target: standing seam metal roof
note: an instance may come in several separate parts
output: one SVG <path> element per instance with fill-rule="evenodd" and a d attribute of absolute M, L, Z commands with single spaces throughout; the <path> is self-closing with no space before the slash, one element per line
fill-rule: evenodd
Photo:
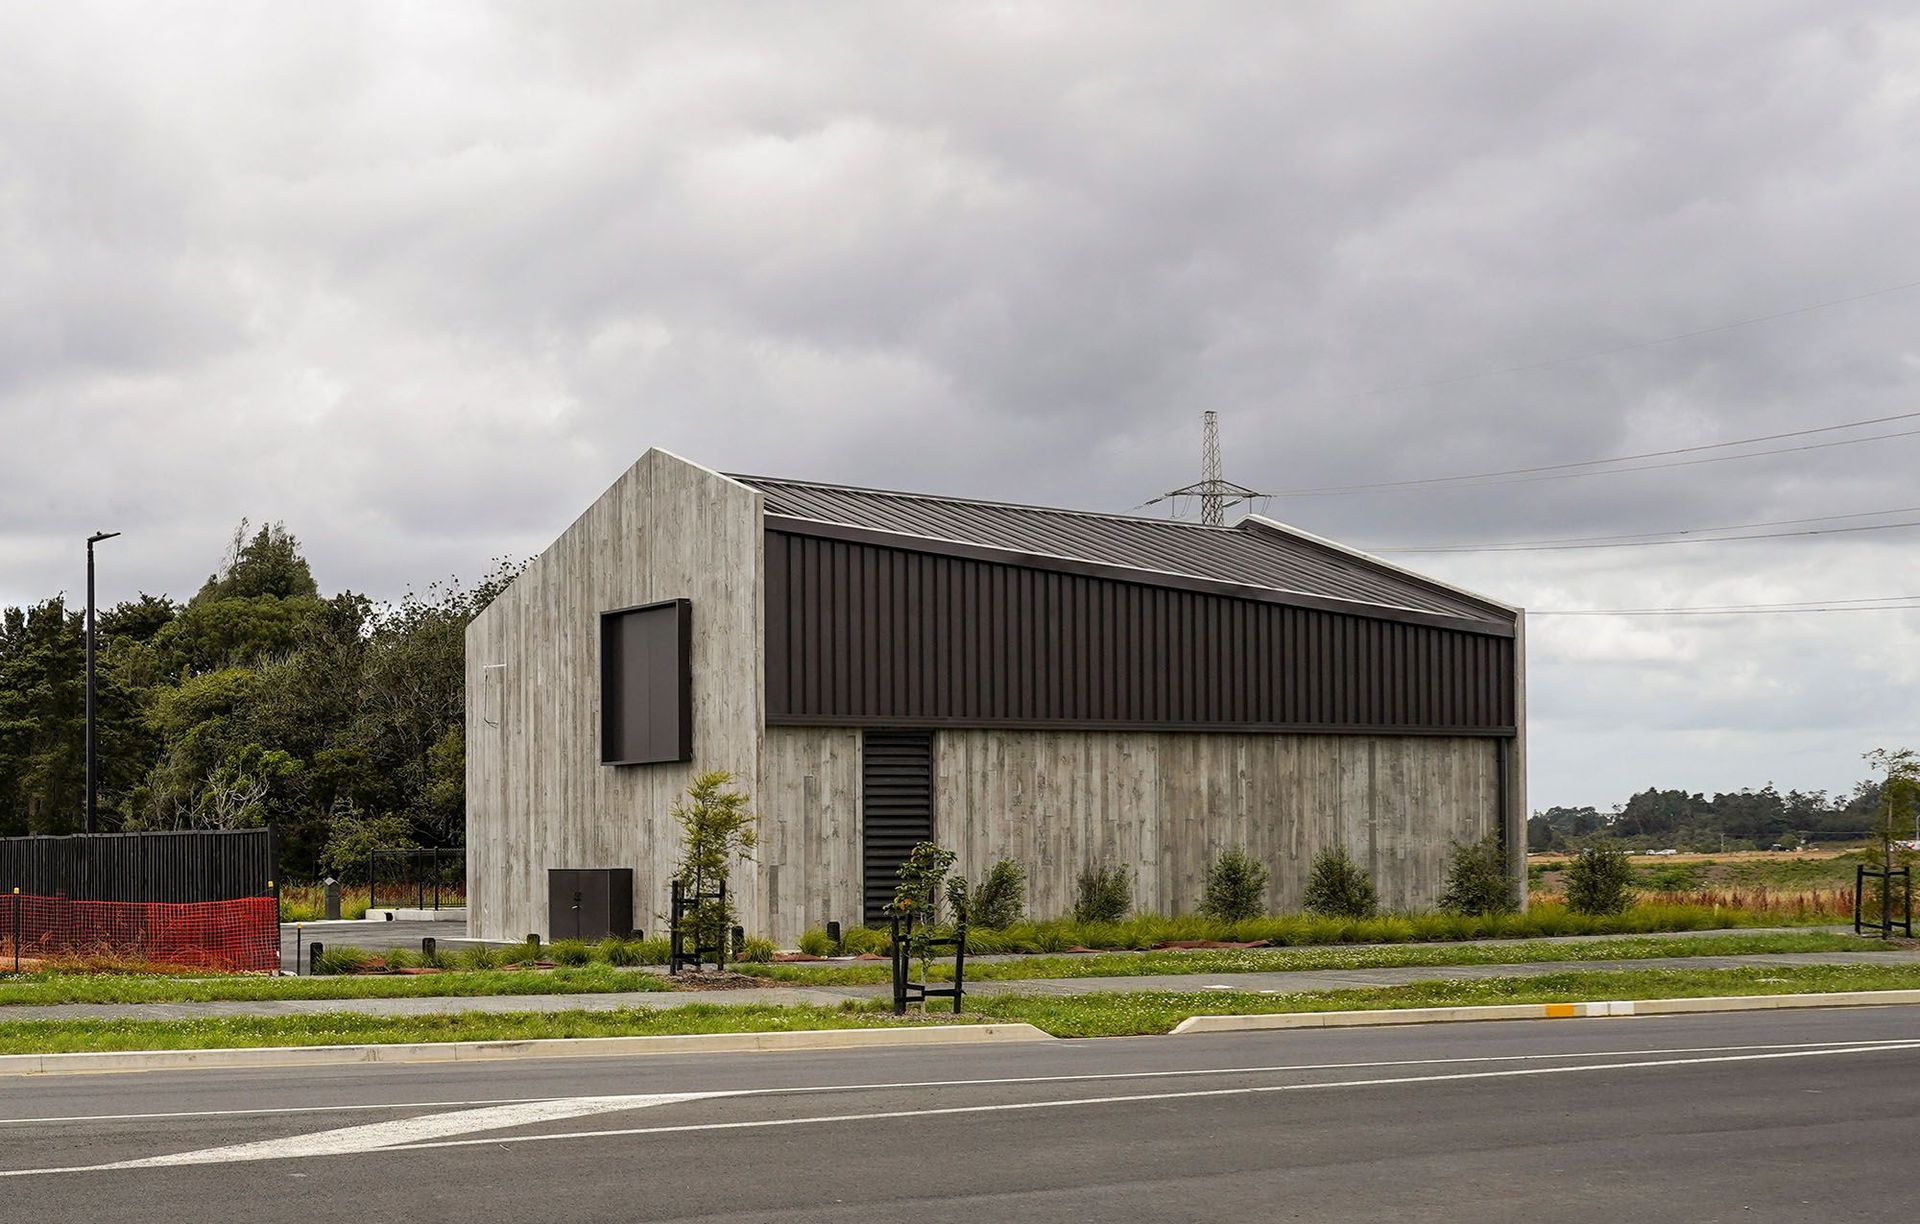
<path fill-rule="evenodd" d="M 766 514 L 1123 567 L 1158 573 L 1505 624 L 1513 620 L 1480 602 L 1396 569 L 1374 565 L 1338 549 L 1247 524 L 1219 527 L 1122 515 L 991 502 L 744 475 L 730 476 L 764 494 Z"/>

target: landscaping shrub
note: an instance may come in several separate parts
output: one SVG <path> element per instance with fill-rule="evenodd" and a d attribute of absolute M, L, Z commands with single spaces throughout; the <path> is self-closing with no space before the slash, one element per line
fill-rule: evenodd
<path fill-rule="evenodd" d="M 614 936 L 596 942 L 589 946 L 590 961 L 617 967 L 630 967 L 644 964 L 641 941 Z"/>
<path fill-rule="evenodd" d="M 589 945 L 584 941 L 573 939 L 554 941 L 548 948 L 545 958 L 556 965 L 567 966 L 579 966 L 587 964 L 591 957 Z"/>
<path fill-rule="evenodd" d="M 1354 918 L 1369 918 L 1377 911 L 1377 892 L 1371 880 L 1353 861 L 1344 848 L 1333 847 L 1323 850 L 1315 857 L 1303 896 L 1303 907 L 1310 912 L 1323 915 Z"/>
<path fill-rule="evenodd" d="M 855 956 L 866 954 L 885 955 L 890 945 L 890 937 L 887 932 L 867 927 L 855 927 L 843 930 L 842 950 L 846 955 Z"/>
<path fill-rule="evenodd" d="M 1018 862 L 1003 858 L 993 864 L 972 896 L 968 918 L 970 926 L 1001 929 L 1015 925 L 1024 917 L 1027 872 Z"/>
<path fill-rule="evenodd" d="M 1581 849 L 1568 865 L 1565 878 L 1566 906 L 1572 913 L 1592 915 L 1609 915 L 1623 913 L 1632 901 L 1634 891 L 1632 885 L 1633 870 L 1624 850 L 1593 845 Z"/>
<path fill-rule="evenodd" d="M 318 973 L 325 975 L 353 974 L 366 971 L 375 961 L 375 956 L 366 950 L 348 947 L 324 949 L 318 960 Z"/>
<path fill-rule="evenodd" d="M 1506 870 L 1506 856 L 1497 834 L 1490 834 L 1476 843 L 1454 843 L 1448 862 L 1445 887 L 1439 903 L 1442 910 L 1463 915 L 1509 915 L 1517 909 Z"/>
<path fill-rule="evenodd" d="M 831 956 L 835 951 L 833 943 L 824 929 L 818 928 L 809 928 L 800 938 L 798 948 L 804 954 L 814 956 Z"/>
<path fill-rule="evenodd" d="M 484 945 L 480 945 L 460 950 L 452 955 L 454 967 L 465 970 L 490 970 L 499 969 L 511 962 L 510 949 Z"/>
<path fill-rule="evenodd" d="M 739 962 L 764 964 L 771 962 L 776 949 L 772 941 L 762 938 L 750 937 L 745 939 L 735 959 Z"/>
<path fill-rule="evenodd" d="M 1074 920 L 1081 923 L 1117 923 L 1123 920 L 1131 909 L 1131 869 L 1124 865 L 1101 864 L 1089 865 L 1077 878 Z"/>
<path fill-rule="evenodd" d="M 1239 846 L 1228 848 L 1209 868 L 1200 909 L 1201 915 L 1225 922 L 1237 922 L 1259 916 L 1265 912 L 1265 897 L 1270 875 L 1270 871 Z"/>

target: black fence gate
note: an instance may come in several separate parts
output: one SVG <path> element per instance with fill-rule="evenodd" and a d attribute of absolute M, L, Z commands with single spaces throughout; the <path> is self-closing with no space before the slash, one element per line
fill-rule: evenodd
<path fill-rule="evenodd" d="M 368 864 L 368 908 L 379 908 L 383 897 L 389 907 L 424 909 L 459 908 L 466 904 L 465 852 L 463 848 L 418 848 L 397 850 L 377 850 L 370 852 Z"/>

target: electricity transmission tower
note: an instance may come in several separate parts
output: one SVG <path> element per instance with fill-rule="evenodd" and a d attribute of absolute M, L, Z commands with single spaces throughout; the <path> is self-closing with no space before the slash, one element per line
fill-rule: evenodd
<path fill-rule="evenodd" d="M 1222 478 L 1217 412 L 1210 410 L 1203 412 L 1202 478 L 1198 482 L 1163 493 L 1141 504 L 1146 507 L 1174 498 L 1177 517 L 1178 498 L 1198 497 L 1201 524 L 1211 526 L 1225 526 L 1225 510 L 1234 504 L 1251 503 L 1254 499 L 1270 496 Z"/>

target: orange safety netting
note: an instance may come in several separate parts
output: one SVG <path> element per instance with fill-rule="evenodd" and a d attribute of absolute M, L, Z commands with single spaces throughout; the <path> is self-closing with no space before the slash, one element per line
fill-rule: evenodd
<path fill-rule="evenodd" d="M 265 971 L 279 969 L 278 898 L 267 896 L 222 901 L 165 903 L 79 900 L 35 895 L 0 894 L 0 969 L 11 968 L 15 957 L 33 961 L 102 955 L 216 969 Z"/>

